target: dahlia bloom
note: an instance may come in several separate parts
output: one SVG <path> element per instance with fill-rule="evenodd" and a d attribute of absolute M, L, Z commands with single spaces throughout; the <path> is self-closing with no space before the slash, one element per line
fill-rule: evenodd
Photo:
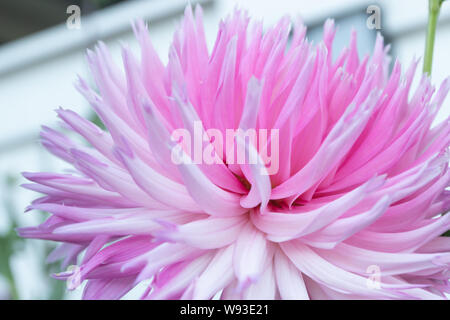
<path fill-rule="evenodd" d="M 379 35 L 371 56 L 358 57 L 355 32 L 351 33 L 350 45 L 334 60 L 331 53 L 335 29 L 331 19 L 324 24 L 323 42 L 312 44 L 305 37 L 305 27 L 298 21 L 292 25 L 287 17 L 263 33 L 262 22 L 250 20 L 245 12 L 238 10 L 221 22 L 213 50 L 209 51 L 206 45 L 201 9 L 188 7 L 170 48 L 167 66 L 161 62 L 152 45 L 143 22 L 137 22 L 133 27 L 141 49 L 140 60 L 127 47 L 123 48 L 123 69 L 114 64 L 105 46 L 101 43 L 86 55 L 98 90 L 91 89 L 80 77 L 76 85 L 106 126 L 104 130 L 70 110 L 56 110 L 65 127 L 82 137 L 83 142 L 46 127 L 42 131 L 42 143 L 52 153 L 70 164 L 72 170 L 66 173 L 23 173 L 32 183 L 23 186 L 45 195 L 32 203 L 27 209 L 47 211 L 52 214 L 41 226 L 22 228 L 18 232 L 23 237 L 53 240 L 62 243 L 49 257 L 50 262 L 63 258 L 63 268 L 70 264 L 79 266 L 54 276 L 69 280 L 69 287 L 74 288 L 86 280 L 83 297 L 87 299 L 113 299 L 121 297 L 143 280 L 149 283 L 142 299 L 332 299 L 439 299 L 449 292 L 450 238 L 441 236 L 450 226 L 448 185 L 450 176 L 448 169 L 449 121 L 431 126 L 450 86 L 446 80 L 436 92 L 427 76 L 423 76 L 414 92 L 410 88 L 418 61 L 404 71 L 396 60 L 390 72 L 388 51 Z M 227 152 L 228 144 L 217 144 L 211 133 L 224 133 L 228 129 L 276 130 L 280 141 L 272 137 L 255 144 L 238 135 L 234 138 L 256 162 L 234 163 Z M 200 125 L 202 150 L 207 150 L 218 160 L 211 164 L 195 161 L 175 161 L 194 157 L 187 142 L 175 140 L 171 133 L 180 128 L 194 135 L 194 124 Z M 172 150 L 179 146 L 176 160 Z"/>

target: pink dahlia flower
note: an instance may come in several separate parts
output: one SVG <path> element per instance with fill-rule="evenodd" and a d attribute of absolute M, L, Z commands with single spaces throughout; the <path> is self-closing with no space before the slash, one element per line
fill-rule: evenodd
<path fill-rule="evenodd" d="M 103 130 L 70 110 L 56 110 L 66 128 L 81 136 L 88 144 L 73 140 L 47 127 L 42 131 L 42 143 L 52 153 L 67 162 L 74 169 L 69 173 L 23 173 L 32 183 L 24 187 L 46 195 L 33 202 L 29 208 L 53 214 L 42 225 L 18 230 L 22 237 L 52 240 L 63 243 L 50 255 L 49 260 L 64 259 L 64 263 L 79 266 L 55 276 L 68 279 L 72 289 L 86 280 L 84 299 L 120 298 L 139 283 L 149 280 L 144 299 L 209 299 L 217 296 L 223 299 L 427 299 L 444 298 L 449 289 L 450 239 L 441 236 L 450 226 L 448 185 L 450 176 L 448 168 L 449 120 L 431 127 L 450 85 L 446 80 L 436 92 L 427 76 L 423 77 L 414 92 L 410 92 L 417 61 L 403 72 L 398 62 L 389 70 L 389 57 L 381 35 L 377 38 L 372 55 L 359 59 L 356 47 L 356 34 L 352 33 L 349 45 L 335 61 L 330 57 L 335 31 L 332 20 L 325 23 L 323 41 L 315 45 L 305 40 L 305 27 L 297 21 L 290 38 L 290 20 L 286 18 L 263 33 L 261 21 L 250 21 L 245 12 L 237 11 L 221 23 L 213 49 L 209 51 L 206 45 L 200 8 L 193 14 L 189 7 L 171 45 L 167 66 L 163 64 L 153 48 L 144 24 L 140 21 L 133 27 L 141 48 L 140 60 L 127 48 L 123 48 L 123 68 L 116 67 L 103 43 L 88 53 L 88 62 L 98 89 L 98 94 L 81 78 L 76 85 L 106 126 Z M 236 145 L 220 144 L 218 137 L 230 129 L 274 131 L 278 133 L 256 144 L 237 133 L 232 140 L 245 149 L 246 162 L 237 163 L 229 152 Z M 178 130 L 200 137 L 200 149 L 214 158 L 215 162 L 184 160 L 195 157 L 185 135 L 177 140 L 172 133 Z"/>

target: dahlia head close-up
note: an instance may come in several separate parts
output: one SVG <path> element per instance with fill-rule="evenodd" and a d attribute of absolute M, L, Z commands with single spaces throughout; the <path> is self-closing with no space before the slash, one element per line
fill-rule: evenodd
<path fill-rule="evenodd" d="M 62 260 L 61 272 L 52 276 L 68 282 L 69 290 L 84 286 L 83 299 L 119 299 L 138 285 L 144 285 L 142 299 L 442 299 L 449 293 L 450 238 L 442 236 L 450 227 L 449 171 L 449 119 L 436 124 L 434 120 L 450 87 L 449 79 L 435 88 L 426 73 L 412 86 L 419 59 L 406 66 L 391 58 L 382 36 L 378 35 L 370 55 L 359 56 L 356 31 L 349 34 L 349 45 L 333 59 L 332 50 L 336 28 L 332 19 L 324 22 L 322 42 L 313 43 L 306 38 L 306 28 L 301 21 L 287 17 L 263 29 L 262 21 L 250 18 L 245 11 L 237 9 L 220 23 L 214 46 L 208 49 L 203 27 L 201 7 L 188 7 L 173 37 L 167 63 L 163 63 L 152 45 L 145 23 L 139 20 L 132 25 L 140 48 L 140 58 L 125 44 L 122 49 L 123 66 L 117 65 L 103 42 L 87 52 L 87 60 L 95 85 L 79 76 L 75 86 L 95 111 L 104 127 L 100 127 L 71 110 L 60 108 L 56 112 L 62 123 L 62 132 L 44 126 L 41 135 L 42 146 L 67 163 L 67 171 L 59 173 L 48 172 L 22 173 L 31 182 L 22 186 L 42 194 L 26 209 L 49 212 L 48 220 L 38 226 L 17 229 L 21 237 L 51 240 L 61 243 L 48 257 L 48 261 Z"/>

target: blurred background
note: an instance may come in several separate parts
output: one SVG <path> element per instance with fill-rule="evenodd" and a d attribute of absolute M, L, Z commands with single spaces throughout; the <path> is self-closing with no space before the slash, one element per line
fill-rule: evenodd
<path fill-rule="evenodd" d="M 180 0 L 0 0 L 0 234 L 0 299 L 78 299 L 81 295 L 82 287 L 67 293 L 65 283 L 48 277 L 51 273 L 61 271 L 56 264 L 46 264 L 46 255 L 54 246 L 50 242 L 18 239 L 14 230 L 18 226 L 34 225 L 45 219 L 45 213 L 24 213 L 24 208 L 36 195 L 19 187 L 24 180 L 19 173 L 23 171 L 51 171 L 64 169 L 64 164 L 45 152 L 38 142 L 38 135 L 41 124 L 55 126 L 56 116 L 53 110 L 60 106 L 72 109 L 94 120 L 94 115 L 87 104 L 72 86 L 77 73 L 90 80 L 84 55 L 87 48 L 91 47 L 99 40 L 105 41 L 120 65 L 120 42 L 128 43 L 130 47 L 137 50 L 137 44 L 131 32 L 130 22 L 139 17 L 147 20 L 154 45 L 165 62 L 172 35 L 188 1 Z M 210 48 L 215 38 L 218 22 L 236 6 L 248 9 L 251 16 L 263 18 L 266 26 L 273 24 L 284 15 L 301 16 L 308 27 L 308 38 L 316 42 L 320 41 L 323 21 L 327 18 L 334 18 L 338 27 L 334 51 L 338 51 L 348 42 L 351 28 L 357 29 L 360 56 L 372 50 L 376 34 L 381 31 L 386 42 L 391 44 L 391 54 L 407 66 L 414 58 L 423 56 L 428 6 L 428 0 L 367 1 L 363 0 L 190 0 L 192 4 L 201 3 L 204 9 L 205 27 Z M 432 74 L 434 84 L 440 84 L 450 73 L 450 2 L 443 4 L 438 25 Z M 367 13 L 369 5 L 379 9 L 380 29 L 368 29 L 366 21 L 373 12 Z M 79 29 L 68 27 L 67 20 L 74 12 L 67 9 L 73 5 L 79 6 L 81 14 Z M 450 99 L 447 100 L 438 118 L 442 120 L 450 114 Z M 139 296 L 131 292 L 125 298 L 134 298 Z"/>

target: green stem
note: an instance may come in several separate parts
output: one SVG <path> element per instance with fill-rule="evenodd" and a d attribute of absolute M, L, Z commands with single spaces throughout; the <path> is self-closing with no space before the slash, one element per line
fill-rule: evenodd
<path fill-rule="evenodd" d="M 444 0 L 429 0 L 429 8 L 428 23 L 426 40 L 423 69 L 423 72 L 431 76 L 433 54 L 437 22 L 440 10 L 441 5 Z"/>

